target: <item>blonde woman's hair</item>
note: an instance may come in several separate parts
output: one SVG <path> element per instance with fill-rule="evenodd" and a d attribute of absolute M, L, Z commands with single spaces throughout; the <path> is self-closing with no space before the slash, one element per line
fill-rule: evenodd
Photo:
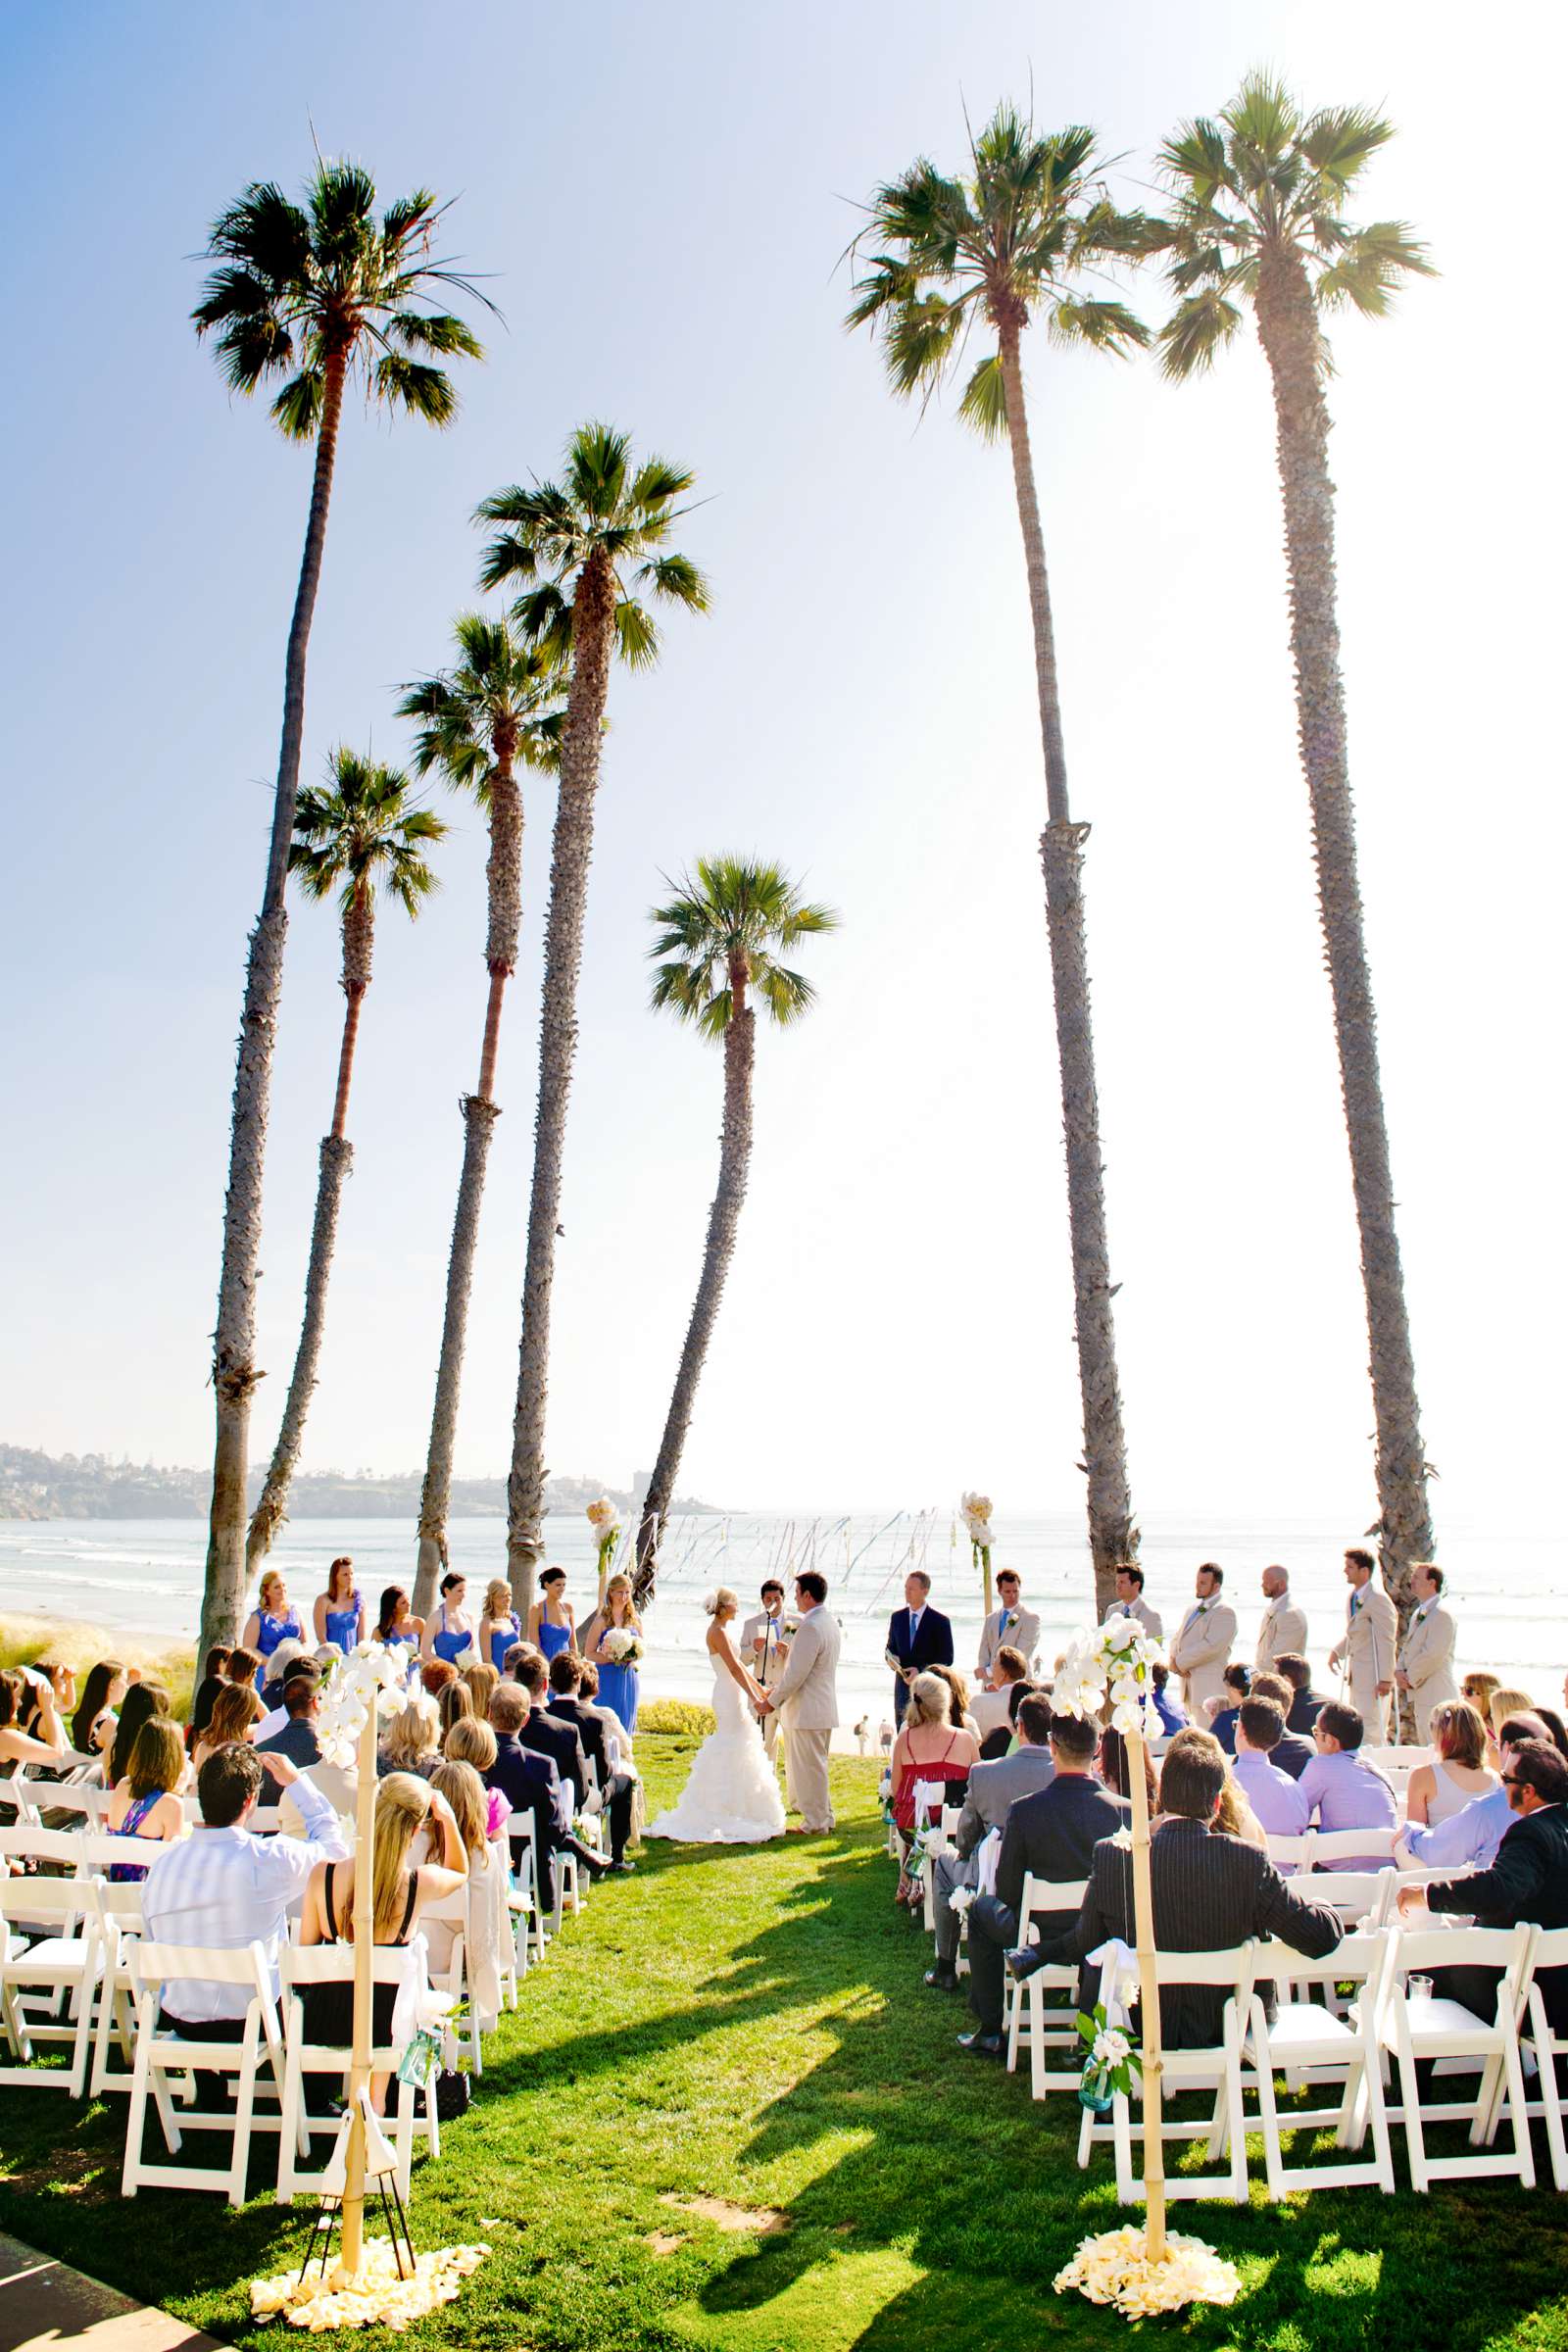
<path fill-rule="evenodd" d="M 1516 1689 L 1495 1688 L 1490 1695 L 1489 1708 L 1491 1727 L 1494 1737 L 1509 1717 L 1534 1712 L 1534 1702 L 1528 1694 Z"/>
<path fill-rule="evenodd" d="M 372 1932 L 375 1942 L 391 1942 L 401 1930 L 407 1903 L 406 1872 L 409 1849 L 417 1831 L 424 1825 L 430 1810 L 430 1789 L 425 1781 L 396 1770 L 381 1780 L 376 1789 L 372 1854 Z M 352 1911 L 344 1921 L 348 1940 L 352 1940 Z"/>
<path fill-rule="evenodd" d="M 910 1690 L 910 1695 L 905 1718 L 905 1730 L 929 1725 L 948 1726 L 952 1693 L 950 1686 L 939 1674 L 927 1671 L 916 1676 Z"/>
<path fill-rule="evenodd" d="M 261 1579 L 258 1589 L 258 1609 L 262 1612 L 266 1611 L 269 1592 L 274 1588 L 286 1589 L 285 1580 L 280 1571 L 273 1569 L 266 1572 Z"/>
<path fill-rule="evenodd" d="M 495 1732 L 487 1721 L 466 1718 L 454 1725 L 448 1734 L 445 1748 L 445 1762 L 466 1764 L 482 1774 L 495 1765 L 498 1751 Z"/>
<path fill-rule="evenodd" d="M 382 1742 L 382 1750 L 395 1776 L 426 1759 L 439 1745 L 439 1717 L 433 1703 L 421 1692 L 412 1696 L 401 1712 L 391 1720 Z"/>
<path fill-rule="evenodd" d="M 613 1626 L 613 1603 L 617 1593 L 624 1595 L 626 1603 L 626 1626 L 636 1626 L 638 1622 L 633 1602 L 633 1590 L 631 1578 L 622 1571 L 617 1571 L 607 1581 L 603 1605 L 598 1613 L 608 1627 Z"/>
<path fill-rule="evenodd" d="M 513 1613 L 514 1603 L 512 1588 L 505 1579 L 493 1579 L 486 1588 L 484 1614 L 492 1618 L 503 1618 Z"/>
<path fill-rule="evenodd" d="M 1479 1711 L 1465 1699 L 1440 1704 L 1432 1709 L 1430 1720 L 1431 1743 L 1441 1759 L 1473 1769 L 1485 1764 L 1485 1725 Z"/>
<path fill-rule="evenodd" d="M 485 1850 L 488 1810 L 484 1786 L 473 1766 L 467 1762 L 447 1758 L 431 1772 L 429 1786 L 445 1797 L 452 1810 L 464 1848 L 470 1857 Z"/>
<path fill-rule="evenodd" d="M 482 1719 L 487 1716 L 490 1698 L 501 1678 L 494 1664 L 481 1662 L 461 1671 L 461 1679 L 471 1695 L 474 1715 Z"/>
<path fill-rule="evenodd" d="M 721 1586 L 708 1595 L 705 1605 L 708 1615 L 715 1621 L 726 1609 L 735 1614 L 740 1606 L 735 1592 L 726 1587 Z"/>

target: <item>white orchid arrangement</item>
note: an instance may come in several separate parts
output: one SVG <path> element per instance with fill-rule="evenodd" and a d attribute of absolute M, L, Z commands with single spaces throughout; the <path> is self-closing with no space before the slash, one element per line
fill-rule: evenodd
<path fill-rule="evenodd" d="M 323 1689 L 317 1730 L 324 1761 L 349 1770 L 357 1763 L 360 1739 L 371 1714 L 383 1721 L 402 1712 L 407 1702 L 405 1680 L 407 1668 L 400 1648 L 368 1640 L 332 1665 Z"/>
<path fill-rule="evenodd" d="M 618 1511 L 609 1496 L 601 1495 L 586 1506 L 586 1515 L 595 1535 L 598 1568 L 602 1582 L 608 1574 L 621 1527 Z"/>
<path fill-rule="evenodd" d="M 1097 2004 L 1092 2013 L 1078 2013 L 1076 2024 L 1085 2051 L 1079 2096 L 1082 2103 L 1102 2112 L 1114 2095 L 1130 2096 L 1134 2086 L 1134 2077 L 1142 2074 L 1142 2060 L 1137 2044 L 1127 2030 L 1109 2025 L 1104 2004 Z"/>
<path fill-rule="evenodd" d="M 988 1579 L 993 1539 L 991 1521 L 993 1505 L 990 1496 L 977 1492 L 965 1492 L 960 1498 L 959 1511 L 970 1540 L 973 1563 Z"/>
<path fill-rule="evenodd" d="M 1136 1618 L 1117 1613 L 1098 1627 L 1075 1633 L 1060 1663 L 1050 1697 L 1053 1713 L 1098 1718 L 1109 1696 L 1111 1726 L 1124 1736 L 1159 1737 L 1163 1728 L 1153 1704 L 1152 1668 L 1158 1657 L 1158 1647 Z"/>

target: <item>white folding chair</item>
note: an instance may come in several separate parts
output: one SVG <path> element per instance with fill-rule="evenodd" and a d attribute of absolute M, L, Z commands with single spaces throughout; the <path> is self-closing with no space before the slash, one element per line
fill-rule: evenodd
<path fill-rule="evenodd" d="M 1169 2173 L 1165 2192 L 1170 2201 L 1224 2196 L 1242 2206 L 1249 2198 L 1243 2082 L 1243 2045 L 1256 1972 L 1256 1944 L 1250 1940 L 1228 1950 L 1201 1953 L 1156 1952 L 1153 1959 L 1157 1985 L 1202 1985 L 1225 1989 L 1221 2041 L 1214 2044 L 1165 2051 L 1162 2063 L 1162 2093 L 1171 2098 L 1188 2089 L 1216 2093 L 1209 2122 L 1191 2124 L 1162 2113 L 1161 2141 L 1204 2138 L 1210 2160 L 1228 2152 L 1227 2170 L 1210 2174 Z M 1086 2107 L 1080 2130 L 1079 2166 L 1087 2166 L 1093 2145 L 1108 2136 L 1113 2147 L 1118 2201 L 1131 2204 L 1144 2198 L 1147 2186 L 1134 2170 L 1134 2145 L 1129 2097 L 1119 2093 L 1113 2097 L 1108 2132 Z M 1108 2016 L 1124 2013 L 1138 1993 L 1137 1960 L 1129 1953 L 1127 1969 L 1113 1987 L 1107 1968 L 1101 1992 Z"/>
<path fill-rule="evenodd" d="M 84 1875 L 85 1840 L 81 1832 L 74 1830 L 48 1830 L 39 1823 L 15 1820 L 12 1826 L 0 1830 L 0 1864 L 11 1860 L 46 1862 L 74 1876 Z"/>
<path fill-rule="evenodd" d="M 29 1783 L 29 1792 L 35 1815 L 45 1809 L 79 1814 L 85 1828 L 101 1829 L 113 1799 L 113 1789 L 82 1782 L 68 1782 L 56 1784 Z"/>
<path fill-rule="evenodd" d="M 488 1844 L 492 1862 L 493 1898 L 497 1909 L 497 1953 L 503 2003 L 508 2010 L 515 2011 L 518 2005 L 518 1984 L 526 1966 L 526 1932 L 520 1937 L 522 1948 L 519 1955 L 511 1905 L 512 1887 L 510 1847 L 504 1830 Z"/>
<path fill-rule="evenodd" d="M 529 1946 L 532 1942 L 534 1961 L 544 1960 L 547 1938 L 540 1871 L 532 1815 L 514 1812 L 505 1826 L 515 1891 L 513 1899 L 515 1912 L 514 1954 L 518 1976 L 525 1976 L 529 1962 Z"/>
<path fill-rule="evenodd" d="M 1045 1965 L 1020 1983 L 1008 1976 L 1005 1981 L 1006 2071 L 1014 2073 L 1020 2044 L 1029 2050 L 1031 2097 L 1042 2100 L 1054 2089 L 1078 2089 L 1082 2073 L 1082 2046 L 1077 2025 L 1077 1962 Z M 1055 1882 L 1026 1873 L 1018 1913 L 1020 1944 L 1030 1943 L 1033 1915 L 1039 1911 L 1076 1916 L 1081 1909 L 1087 1881 Z M 1047 2070 L 1047 2051 L 1065 2048 L 1073 2055 L 1070 2067 Z"/>
<path fill-rule="evenodd" d="M 1544 2123 L 1554 2186 L 1560 2191 L 1568 2190 L 1568 2140 L 1565 2136 L 1565 2097 L 1559 2082 L 1559 2061 L 1568 2066 L 1568 2033 L 1554 2030 L 1548 2021 L 1542 1973 L 1550 1970 L 1568 1970 L 1568 1928 L 1535 1931 L 1528 1962 L 1519 1989 L 1516 2024 L 1522 2046 L 1534 2058 L 1539 2097 L 1528 2098 L 1525 2111 L 1529 2117 L 1541 2117 Z M 1503 2102 L 1503 2086 L 1500 2079 L 1495 2088 L 1488 2124 L 1488 2142 L 1494 2137 Z"/>
<path fill-rule="evenodd" d="M 1386 1906 L 1388 1888 L 1398 1886 L 1396 1874 L 1390 1870 L 1354 1871 L 1315 1871 L 1301 1881 L 1301 1892 L 1309 1900 L 1335 1911 L 1348 1931 L 1369 1921 L 1381 1924 L 1379 1915 Z M 1294 1966 L 1289 1966 L 1286 1973 L 1295 1978 Z"/>
<path fill-rule="evenodd" d="M 132 2086 L 135 2049 L 135 1988 L 127 1955 L 131 1941 L 143 1934 L 143 1888 L 140 1883 L 110 1884 L 100 1880 L 97 1886 L 102 1952 L 89 2095 L 95 2099 L 110 2092 L 128 2092 Z M 112 2052 L 117 2041 L 124 2063 L 122 2071 L 111 2067 Z M 184 2087 L 194 2095 L 194 2078 L 188 2078 Z"/>
<path fill-rule="evenodd" d="M 1385 1990 L 1380 2031 L 1383 2043 L 1396 2054 L 1402 2104 L 1390 2109 L 1391 2120 L 1402 2122 L 1413 2187 L 1424 2193 L 1434 2180 L 1513 2177 L 1533 2187 L 1535 2175 L 1521 2059 L 1515 2025 L 1535 1931 L 1524 1925 L 1511 1929 L 1399 1931 Z M 1494 2012 L 1489 2021 L 1453 1999 L 1437 1994 L 1410 1996 L 1407 1978 L 1455 1967 L 1497 1968 Z M 1474 2099 L 1445 2103 L 1421 2100 L 1416 2069 L 1419 2060 L 1476 2060 L 1481 2080 Z M 1425 2150 L 1424 2126 L 1432 2121 L 1469 2121 L 1470 2152 L 1456 2157 L 1431 2158 Z M 1508 2105 L 1513 2137 L 1511 2154 L 1481 2153 L 1494 2134 L 1502 2097 Z"/>
<path fill-rule="evenodd" d="M 1297 1875 L 1308 1867 L 1312 1834 L 1308 1831 L 1298 1836 L 1268 1833 L 1266 1842 L 1267 1853 L 1271 1862 L 1286 1875 Z"/>
<path fill-rule="evenodd" d="M 1394 1848 L 1400 1830 L 1396 1826 L 1328 1832 L 1314 1828 L 1308 1834 L 1309 1844 L 1308 1867 L 1312 1871 L 1366 1867 L 1363 1858 L 1394 1859 Z"/>
<path fill-rule="evenodd" d="M 1262 1994 L 1253 1989 L 1245 2056 L 1253 2058 L 1269 2197 L 1277 2202 L 1292 2190 L 1372 2184 L 1393 2195 L 1396 2185 L 1383 2086 L 1378 2019 L 1386 1976 L 1393 1959 L 1394 1937 L 1387 1930 L 1348 1935 L 1334 1951 L 1317 1959 L 1268 1942 L 1258 1945 L 1256 1964 L 1261 1977 L 1290 1981 L 1292 1998 L 1281 1997 L 1273 2020 L 1266 2019 Z M 1305 2166 L 1286 2166 L 1281 2133 L 1314 2132 L 1332 2124 L 1339 2150 L 1362 2149 L 1370 2123 L 1373 2157 Z M 1273 2077 L 1282 2071 L 1290 2082 L 1341 2082 L 1343 2093 L 1337 2106 L 1295 2108 L 1280 2117 Z M 1348 1982 L 1359 1989 L 1346 2012 L 1341 2014 L 1337 1988 Z M 1308 1993 L 1315 1984 L 1325 1997 L 1314 2002 Z"/>
<path fill-rule="evenodd" d="M 276 2010 L 270 1987 L 266 1955 L 259 1940 L 231 1950 L 136 1940 L 125 1947 L 136 2002 L 136 2038 L 122 2184 L 122 2195 L 133 2198 L 141 2184 L 226 2191 L 230 2205 L 244 2204 L 252 2132 L 279 2129 L 277 2115 L 255 2112 L 263 2062 L 281 2104 L 285 2061 Z M 174 2034 L 158 2027 L 161 1985 L 175 1979 L 232 1985 L 247 1995 L 241 2036 L 238 2042 Z M 142 2156 L 148 2092 L 155 2101 L 168 2151 L 178 2154 L 185 2131 L 230 2131 L 233 2143 L 228 2168 L 165 2165 Z M 176 2118 L 168 2078 L 188 2075 L 193 2069 L 235 2076 L 235 2107 L 230 2113 L 188 2110 Z"/>
<path fill-rule="evenodd" d="M 477 2079 L 483 2072 L 481 2036 L 473 1989 L 470 1960 L 475 1929 L 471 1914 L 474 1902 L 489 1900 L 488 1884 L 472 1888 L 469 1881 L 436 1902 L 423 1904 L 420 1913 L 421 1929 L 433 1924 L 452 1930 L 450 1952 L 444 1968 L 430 1970 L 431 1988 L 452 1994 L 459 2003 L 466 2003 L 467 2014 L 450 2023 L 446 2036 L 449 2050 L 455 2058 L 466 2054 L 471 2072 Z"/>
<path fill-rule="evenodd" d="M 326 2167 L 313 2171 L 309 2165 L 312 2118 L 306 2112 L 304 2084 L 306 2075 L 328 2076 L 346 2082 L 350 2053 L 341 2045 L 312 2042 L 307 2036 L 303 1993 L 306 1986 L 326 1984 L 353 1985 L 356 1948 L 350 1942 L 284 1948 L 279 1954 L 284 2063 L 276 2199 L 287 2206 L 299 2192 L 318 2193 Z M 432 2157 L 439 2155 L 439 2125 L 433 2082 L 420 2091 L 398 2080 L 395 2141 L 399 2193 L 408 2202 L 415 2132 L 424 2132 Z M 371 1956 L 373 1984 L 402 1986 L 419 1962 L 416 1948 L 377 1945 Z M 370 2055 L 371 2074 L 394 2075 L 404 2053 L 402 2043 L 373 2045 Z M 317 2118 L 318 2131 L 326 2135 L 335 2133 L 334 2119 Z"/>
<path fill-rule="evenodd" d="M 44 1877 L 0 1878 L 0 2034 L 16 2061 L 0 2068 L 0 2084 L 66 2089 L 74 2099 L 82 2097 L 91 2043 L 93 1993 L 101 1962 L 102 1940 L 95 1885 L 89 1881 Z M 73 2060 L 67 2069 L 34 2065 L 34 2044 L 70 2045 Z M 35 2004 L 46 2001 L 49 2012 L 38 2016 Z M 29 1942 L 21 1932 L 24 1927 L 35 1936 Z"/>

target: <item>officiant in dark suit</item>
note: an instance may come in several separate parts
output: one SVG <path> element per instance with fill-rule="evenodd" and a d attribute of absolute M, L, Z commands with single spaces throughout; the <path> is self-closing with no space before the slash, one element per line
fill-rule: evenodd
<path fill-rule="evenodd" d="M 901 1724 L 907 1700 L 908 1688 L 916 1674 L 932 1666 L 953 1664 L 955 1653 L 952 1620 L 930 1605 L 931 1578 L 920 1570 L 911 1571 L 906 1581 L 906 1606 L 892 1613 L 886 1654 L 895 1671 L 895 1713 Z"/>

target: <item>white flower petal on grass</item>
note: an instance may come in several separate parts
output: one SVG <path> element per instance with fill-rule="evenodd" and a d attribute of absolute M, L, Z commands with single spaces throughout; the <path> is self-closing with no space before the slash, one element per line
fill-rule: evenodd
<path fill-rule="evenodd" d="M 1181 2309 L 1193 2302 L 1230 2304 L 1240 2292 L 1240 2273 L 1202 2241 L 1174 2231 L 1167 2232 L 1165 2260 L 1151 2261 L 1144 2228 L 1130 2225 L 1082 2240 L 1071 2263 L 1055 2276 L 1054 2285 L 1058 2294 L 1075 2287 L 1094 2303 L 1114 2306 L 1129 2320 Z"/>

